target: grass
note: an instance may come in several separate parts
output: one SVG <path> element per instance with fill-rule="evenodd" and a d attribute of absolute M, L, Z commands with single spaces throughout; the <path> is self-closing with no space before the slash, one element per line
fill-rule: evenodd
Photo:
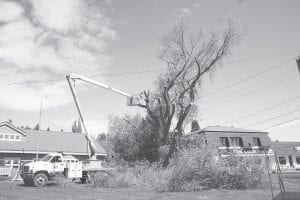
<path fill-rule="evenodd" d="M 151 190 L 136 188 L 93 188 L 88 185 L 72 184 L 66 187 L 48 186 L 42 188 L 30 187 L 24 186 L 22 182 L 1 181 L 0 184 L 0 200 L 21 199 L 35 200 L 42 199 L 49 200 L 47 199 L 80 200 L 82 199 L 87 200 L 170 200 L 180 200 L 184 199 L 189 200 L 197 200 L 201 199 L 214 200 L 241 200 L 239 199 L 248 200 L 271 200 L 270 190 L 209 190 L 197 192 L 164 193 L 159 193 Z"/>

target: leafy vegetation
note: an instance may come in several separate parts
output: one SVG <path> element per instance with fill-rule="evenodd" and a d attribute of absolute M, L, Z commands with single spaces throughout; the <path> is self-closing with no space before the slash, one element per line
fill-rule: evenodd
<path fill-rule="evenodd" d="M 162 167 L 160 163 L 151 163 L 147 161 L 132 163 L 124 162 L 122 166 L 120 166 L 111 174 L 100 174 L 93 180 L 94 186 L 105 187 L 131 187 L 136 186 L 150 188 L 160 192 L 165 191 L 170 192 L 197 191 L 211 189 L 255 189 L 263 187 L 263 184 L 266 179 L 266 171 L 263 165 L 256 161 L 259 158 L 243 157 L 237 157 L 231 156 L 224 158 L 217 158 L 213 153 L 213 149 L 207 145 L 197 146 L 194 140 L 189 146 L 183 145 L 179 151 L 174 155 L 170 161 L 170 165 L 166 168 Z"/>

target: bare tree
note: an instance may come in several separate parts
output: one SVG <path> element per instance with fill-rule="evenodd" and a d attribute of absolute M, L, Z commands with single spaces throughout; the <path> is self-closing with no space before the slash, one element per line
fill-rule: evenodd
<path fill-rule="evenodd" d="M 176 144 L 183 132 L 183 125 L 189 118 L 192 119 L 192 115 L 197 112 L 197 106 L 195 102 L 197 98 L 201 85 L 201 81 L 205 75 L 210 74 L 221 64 L 224 57 L 229 54 L 231 46 L 238 42 L 239 36 L 231 21 L 228 21 L 228 24 L 222 33 L 217 33 L 205 34 L 202 30 L 198 31 L 192 31 L 187 28 L 183 22 L 177 23 L 168 31 L 161 38 L 162 49 L 159 58 L 166 63 L 168 69 L 167 73 L 159 77 L 156 91 L 152 93 L 145 91 L 142 94 L 145 101 L 138 105 L 145 109 L 151 120 L 152 125 L 156 127 L 159 137 L 161 145 L 168 145 L 168 151 L 165 157 L 163 165 L 166 166 L 170 158 L 176 149 Z M 173 124 L 175 128 L 171 131 Z"/>

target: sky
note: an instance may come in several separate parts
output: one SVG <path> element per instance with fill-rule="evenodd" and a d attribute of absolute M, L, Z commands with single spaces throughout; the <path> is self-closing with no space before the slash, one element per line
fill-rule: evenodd
<path fill-rule="evenodd" d="M 38 123 L 40 106 L 42 101 L 41 129 L 45 129 L 70 131 L 73 121 L 79 119 L 65 76 L 73 72 L 86 76 L 94 76 L 96 80 L 131 94 L 137 94 L 144 90 L 154 89 L 155 79 L 167 66 L 157 58 L 160 47 L 159 38 L 175 21 L 182 20 L 193 29 L 203 28 L 207 33 L 222 30 L 228 17 L 232 18 L 243 35 L 239 45 L 233 47 L 231 54 L 225 59 L 223 64 L 211 78 L 206 78 L 201 88 L 200 99 L 198 103 L 200 110 L 198 118 L 201 128 L 217 125 L 223 125 L 269 132 L 271 139 L 285 141 L 300 141 L 300 97 L 300 79 L 295 60 L 296 56 L 300 54 L 300 40 L 299 11 L 300 1 L 294 0 L 223 0 L 163 0 L 108 0 L 104 1 L 92 0 L 29 0 L 9 1 L 0 0 L 0 122 L 12 119 L 15 126 L 34 126 Z M 122 116 L 126 114 L 144 113 L 139 107 L 128 107 L 124 97 L 95 86 L 78 82 L 75 87 L 90 130 L 93 135 L 107 131 L 109 117 L 115 115 Z"/>

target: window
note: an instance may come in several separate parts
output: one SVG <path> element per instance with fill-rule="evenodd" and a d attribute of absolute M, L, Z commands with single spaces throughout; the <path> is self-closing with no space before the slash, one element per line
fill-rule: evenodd
<path fill-rule="evenodd" d="M 5 162 L 6 160 L 6 165 L 18 166 L 21 159 L 19 158 L 21 157 L 4 157 Z"/>
<path fill-rule="evenodd" d="M 259 137 L 253 137 L 253 140 L 254 146 L 258 146 L 261 147 L 262 145 L 261 141 Z"/>
<path fill-rule="evenodd" d="M 62 162 L 62 160 L 60 156 L 56 156 L 52 158 L 51 162 Z"/>
<path fill-rule="evenodd" d="M 51 158 L 53 156 L 48 155 L 44 156 L 41 160 L 42 161 L 48 162 Z"/>
<path fill-rule="evenodd" d="M 21 139 L 20 135 L 16 134 L 7 134 L 1 133 L 0 136 L 0 140 L 16 141 L 20 141 Z"/>
<path fill-rule="evenodd" d="M 296 156 L 296 162 L 299 166 L 300 164 L 300 156 Z"/>
<path fill-rule="evenodd" d="M 282 165 L 286 165 L 286 160 L 285 156 L 279 156 L 278 159 L 279 159 L 279 163 Z"/>
<path fill-rule="evenodd" d="M 224 146 L 229 147 L 229 142 L 228 137 L 220 137 L 221 146 Z"/>
<path fill-rule="evenodd" d="M 243 141 L 241 137 L 232 137 L 230 138 L 232 146 L 234 146 L 239 147 L 237 146 L 241 147 L 244 147 Z"/>

